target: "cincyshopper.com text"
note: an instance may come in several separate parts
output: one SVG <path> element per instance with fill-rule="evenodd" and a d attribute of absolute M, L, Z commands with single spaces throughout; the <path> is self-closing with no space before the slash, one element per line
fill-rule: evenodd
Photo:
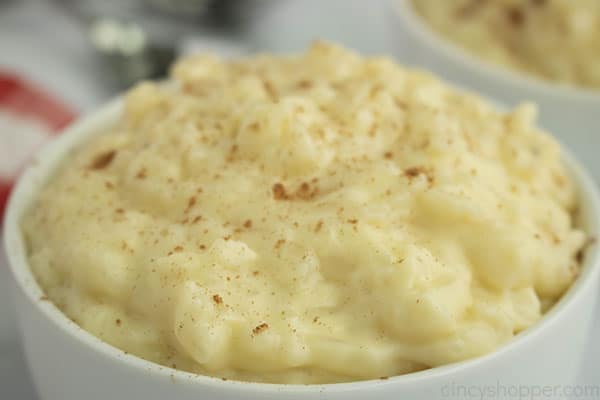
<path fill-rule="evenodd" d="M 529 385 L 525 384 L 515 385 L 505 385 L 498 381 L 496 384 L 468 385 L 460 384 L 453 382 L 452 383 L 441 387 L 441 393 L 444 398 L 453 399 L 476 399 L 480 400 L 493 399 L 537 400 L 548 399 L 596 399 L 600 400 L 600 385 Z"/>

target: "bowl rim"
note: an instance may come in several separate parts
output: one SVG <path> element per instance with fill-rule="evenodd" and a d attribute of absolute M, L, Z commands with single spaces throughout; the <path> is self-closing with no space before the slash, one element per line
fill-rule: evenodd
<path fill-rule="evenodd" d="M 568 96 L 570 100 L 600 102 L 600 88 L 596 89 L 557 82 L 550 80 L 545 80 L 532 74 L 528 74 L 497 63 L 492 62 L 476 55 L 452 41 L 443 37 L 430 26 L 415 10 L 411 3 L 414 0 L 388 0 L 388 6 L 407 28 L 417 36 L 419 40 L 428 45 L 432 49 L 464 68 L 475 71 L 483 75 L 487 79 L 494 80 L 504 85 L 516 86 L 521 90 L 525 90 L 529 92 L 537 92 L 543 96 L 555 97 L 557 96 L 564 97 Z"/>
<path fill-rule="evenodd" d="M 44 301 L 44 292 L 38 284 L 28 264 L 24 240 L 20 226 L 20 220 L 39 190 L 53 174 L 64 158 L 73 150 L 93 136 L 104 132 L 115 124 L 122 112 L 124 100 L 118 97 L 91 114 L 80 119 L 67 128 L 64 133 L 53 138 L 34 158 L 19 178 L 9 199 L 4 222 L 4 243 L 9 269 L 19 291 L 24 295 L 28 302 L 52 324 L 72 340 L 86 347 L 90 351 L 142 373 L 164 378 L 188 381 L 222 390 L 236 390 L 267 393 L 289 393 L 342 392 L 376 386 L 426 383 L 445 378 L 486 366 L 523 348 L 536 337 L 561 321 L 561 315 L 569 313 L 578 299 L 590 290 L 600 274 L 600 246 L 594 243 L 586 249 L 581 274 L 556 304 L 535 324 L 511 339 L 492 352 L 478 357 L 389 378 L 325 384 L 279 384 L 230 380 L 178 370 L 149 361 L 127 353 L 103 341 L 77 325 L 50 301 Z M 568 151 L 562 146 L 564 162 L 575 182 L 586 216 L 586 225 L 590 235 L 597 238 L 600 229 L 600 195 L 594 181 Z"/>

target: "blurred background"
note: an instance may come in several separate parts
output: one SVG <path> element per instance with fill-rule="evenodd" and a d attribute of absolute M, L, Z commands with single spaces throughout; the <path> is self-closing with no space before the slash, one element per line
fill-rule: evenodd
<path fill-rule="evenodd" d="M 89 110 L 138 79 L 162 75 L 174 57 L 184 52 L 211 50 L 227 56 L 258 51 L 288 51 L 301 49 L 314 38 L 325 38 L 338 41 L 365 52 L 383 52 L 387 50 L 384 27 L 386 0 L 334 0 L 102 0 L 0 0 L 0 72 L 13 72 L 32 80 L 78 112 Z"/>
<path fill-rule="evenodd" d="M 163 77 L 176 56 L 193 52 L 210 51 L 229 57 L 260 51 L 277 52 L 299 51 L 316 38 L 335 41 L 367 54 L 391 54 L 402 62 L 402 54 L 390 28 L 391 0 L 0 0 L 0 214 L 11 183 L 26 159 L 53 134 L 79 116 L 89 112 L 141 79 Z M 20 349 L 8 295 L 10 284 L 2 250 L 0 250 L 0 399 L 37 400 Z M 600 344 L 590 351 L 590 361 L 582 375 L 582 382 L 596 382 L 600 352 Z M 595 330 L 600 333 L 600 322 Z"/>

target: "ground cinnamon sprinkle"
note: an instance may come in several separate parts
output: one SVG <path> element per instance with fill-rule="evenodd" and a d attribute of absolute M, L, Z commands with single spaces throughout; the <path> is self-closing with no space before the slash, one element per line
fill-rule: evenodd
<path fill-rule="evenodd" d="M 585 252 L 586 252 L 588 248 L 596 242 L 596 238 L 592 237 L 590 237 L 586 242 L 581 249 L 579 249 L 575 255 L 575 259 L 580 266 L 583 261 L 585 256 Z"/>
<path fill-rule="evenodd" d="M 413 178 L 418 176 L 425 171 L 424 170 L 422 167 L 409 167 L 411 168 L 407 168 L 404 172 L 404 174 L 406 177 Z"/>
<path fill-rule="evenodd" d="M 116 323 L 117 326 L 120 326 L 121 324 L 121 320 L 120 319 L 116 319 L 115 323 Z"/>
<path fill-rule="evenodd" d="M 302 80 L 298 82 L 296 86 L 299 88 L 304 89 L 308 89 L 312 87 L 313 85 L 313 83 L 309 80 Z"/>
<path fill-rule="evenodd" d="M 235 154 L 236 154 L 238 150 L 238 146 L 239 145 L 235 144 L 233 145 L 232 145 L 228 154 L 227 153 L 226 161 L 229 162 L 233 162 L 235 159 Z"/>
<path fill-rule="evenodd" d="M 147 175 L 145 174 L 147 173 L 146 168 L 141 168 L 136 175 L 136 178 L 139 179 L 145 179 Z"/>
<path fill-rule="evenodd" d="M 310 186 L 307 182 L 303 182 L 298 188 L 296 191 L 296 195 L 300 197 L 304 197 L 308 195 L 310 192 Z"/>
<path fill-rule="evenodd" d="M 284 243 L 285 245 L 286 240 L 284 239 L 280 239 L 276 242 L 275 247 L 275 249 L 279 249 Z"/>
<path fill-rule="evenodd" d="M 223 300 L 221 296 L 217 294 L 216 294 L 212 296 L 213 301 L 217 304 L 222 304 L 223 302 Z"/>
<path fill-rule="evenodd" d="M 274 101 L 277 97 L 277 94 L 271 82 L 267 80 L 263 80 L 263 86 L 265 90 L 265 91 Z"/>
<path fill-rule="evenodd" d="M 507 10 L 507 17 L 511 24 L 517 27 L 518 27 L 522 26 L 525 21 L 525 15 L 523 12 L 523 10 L 518 7 L 512 7 L 508 9 Z"/>
<path fill-rule="evenodd" d="M 89 166 L 89 169 L 98 170 L 103 169 L 109 166 L 113 160 L 116 155 L 116 150 L 112 150 L 105 153 L 98 155 L 92 162 Z"/>
<path fill-rule="evenodd" d="M 252 227 L 252 220 L 249 219 L 245 221 L 243 226 L 248 229 Z"/>
<path fill-rule="evenodd" d="M 388 152 L 384 153 L 384 158 L 389 159 L 391 159 L 393 157 L 393 153 L 391 152 Z"/>
<path fill-rule="evenodd" d="M 585 255 L 585 250 L 583 249 L 579 249 L 575 255 L 575 261 L 577 261 L 577 264 L 581 264 Z"/>
<path fill-rule="evenodd" d="M 261 333 L 270 327 L 269 326 L 267 323 L 261 323 L 261 324 L 255 327 L 252 331 L 253 335 L 256 335 Z"/>
<path fill-rule="evenodd" d="M 422 174 L 424 174 L 425 175 L 427 180 L 430 185 L 433 183 L 434 179 L 432 173 L 424 167 L 411 167 L 404 170 L 404 176 L 410 179 L 416 178 L 417 177 Z"/>
<path fill-rule="evenodd" d="M 272 189 L 275 200 L 287 200 L 288 198 L 284 185 L 280 183 L 277 183 L 273 185 Z"/>
<path fill-rule="evenodd" d="M 187 207 L 186 212 L 190 210 L 196 203 L 196 201 L 197 201 L 195 196 L 193 196 L 188 200 L 188 204 Z"/>
<path fill-rule="evenodd" d="M 315 226 L 314 231 L 316 233 L 318 233 L 321 229 L 323 225 L 323 221 L 321 220 L 319 220 Z"/>
<path fill-rule="evenodd" d="M 396 97 L 394 97 L 394 103 L 396 106 L 397 107 L 403 110 L 406 110 L 408 107 L 407 103 L 403 101 Z"/>
<path fill-rule="evenodd" d="M 274 184 L 272 188 L 274 198 L 277 200 L 292 200 L 296 199 L 301 200 L 310 200 L 316 197 L 319 193 L 319 189 L 316 187 L 311 188 L 310 184 L 307 182 L 302 182 L 293 194 L 289 194 L 286 190 L 284 185 L 280 183 Z"/>
<path fill-rule="evenodd" d="M 293 196 L 299 199 L 306 200 L 310 200 L 317 196 L 319 192 L 318 188 L 316 187 L 312 188 L 312 191 L 310 185 L 310 184 L 306 182 L 303 182 L 298 188 Z"/>

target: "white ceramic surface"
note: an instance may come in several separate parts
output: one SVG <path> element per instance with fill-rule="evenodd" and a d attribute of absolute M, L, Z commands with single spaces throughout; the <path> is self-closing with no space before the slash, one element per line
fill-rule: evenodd
<path fill-rule="evenodd" d="M 575 383 L 593 320 L 600 267 L 598 245 L 588 251 L 581 276 L 565 296 L 538 324 L 492 354 L 473 360 L 388 379 L 344 384 L 307 386 L 254 384 L 221 380 L 182 372 L 150 363 L 113 348 L 79 328 L 59 311 L 51 302 L 42 299 L 43 293 L 28 269 L 25 248 L 19 228 L 19 221 L 27 206 L 61 159 L 75 146 L 90 136 L 104 130 L 114 123 L 121 111 L 121 102 L 117 100 L 72 126 L 45 149 L 22 176 L 11 198 L 5 221 L 4 239 L 10 268 L 15 278 L 14 299 L 27 359 L 40 395 L 43 400 L 108 399 L 138 399 L 153 400 L 176 398 L 180 400 L 215 399 L 369 399 L 428 399 L 453 398 L 452 392 L 460 386 L 481 388 L 521 386 L 529 389 L 545 385 L 567 385 Z M 600 227 L 600 205 L 595 185 L 569 156 L 566 161 L 580 189 L 582 226 L 596 237 Z"/>
<path fill-rule="evenodd" d="M 389 32 L 387 37 L 390 47 L 398 58 L 407 64 L 426 68 L 447 79 L 495 99 L 506 105 L 514 105 L 523 101 L 532 101 L 538 104 L 541 124 L 577 154 L 578 158 L 589 168 L 596 179 L 600 181 L 600 168 L 597 168 L 598 146 L 600 134 L 600 90 L 579 89 L 569 86 L 551 83 L 513 71 L 501 66 L 484 61 L 441 36 L 431 29 L 422 18 L 417 15 L 411 5 L 412 0 L 388 0 L 389 12 L 388 24 Z"/>

